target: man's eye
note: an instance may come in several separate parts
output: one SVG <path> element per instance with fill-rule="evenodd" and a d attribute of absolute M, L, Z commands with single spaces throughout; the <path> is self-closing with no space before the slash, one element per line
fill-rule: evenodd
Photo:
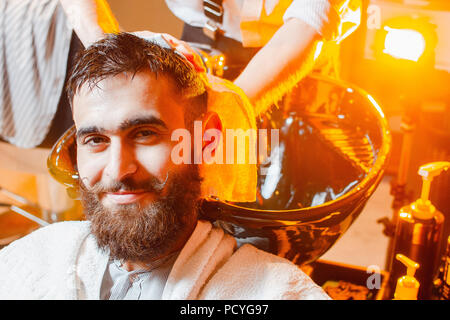
<path fill-rule="evenodd" d="M 156 137 L 157 139 L 158 134 L 156 131 L 148 129 L 143 129 L 145 130 L 141 130 L 137 131 L 134 135 L 134 138 L 140 141 L 153 141 Z"/>
<path fill-rule="evenodd" d="M 106 139 L 103 137 L 94 136 L 94 137 L 87 138 L 84 142 L 84 144 L 90 146 L 95 147 L 101 145 L 105 143 L 107 143 L 107 139 Z"/>

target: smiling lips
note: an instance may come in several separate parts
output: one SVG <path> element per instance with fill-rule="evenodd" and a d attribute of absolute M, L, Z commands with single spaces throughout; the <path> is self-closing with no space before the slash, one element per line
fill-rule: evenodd
<path fill-rule="evenodd" d="M 141 191 L 137 190 L 135 191 L 122 191 L 110 193 L 106 193 L 105 195 L 106 199 L 107 199 L 117 204 L 129 204 L 137 201 L 149 194 L 149 192 Z"/>

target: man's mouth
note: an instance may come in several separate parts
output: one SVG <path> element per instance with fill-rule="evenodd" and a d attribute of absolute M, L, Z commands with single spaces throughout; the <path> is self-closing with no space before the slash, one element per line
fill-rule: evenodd
<path fill-rule="evenodd" d="M 112 202 L 116 204 L 130 204 L 138 201 L 151 193 L 146 191 L 140 190 L 136 190 L 134 191 L 127 191 L 109 192 L 105 193 L 105 199 Z"/>

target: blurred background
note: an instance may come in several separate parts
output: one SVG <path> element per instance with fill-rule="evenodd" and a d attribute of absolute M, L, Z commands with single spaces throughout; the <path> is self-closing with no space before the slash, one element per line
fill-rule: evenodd
<path fill-rule="evenodd" d="M 386 271 L 395 227 L 393 218 L 398 209 L 420 197 L 422 182 L 417 172 L 420 165 L 435 161 L 450 161 L 450 0 L 363 0 L 361 26 L 342 43 L 339 60 L 340 79 L 366 90 L 382 108 L 390 127 L 392 136 L 392 148 L 385 176 L 359 217 L 337 243 L 321 258 L 327 260 L 365 267 L 374 265 Z M 181 37 L 183 23 L 170 12 L 163 0 L 108 0 L 111 8 L 124 30 L 129 31 L 147 30 L 168 33 L 176 37 Z M 39 175 L 30 176 L 20 171 L 20 163 L 11 152 L 7 165 L 0 166 L 0 186 L 24 191 L 20 195 L 31 202 L 28 208 L 33 213 L 33 202 L 46 203 L 45 194 L 40 194 L 37 186 Z M 443 231 L 444 243 L 450 233 L 450 194 L 449 189 L 450 173 L 447 171 L 436 177 L 431 188 L 430 200 L 445 216 Z M 9 219 L 7 228 L 0 229 L 0 246 L 37 227 L 35 223 L 23 229 L 23 217 L 17 215 L 17 221 L 6 215 L 0 215 L 0 228 L 5 218 Z M 79 209 L 71 209 L 66 212 L 67 219 L 80 217 Z M 0 200 L 12 198 L 2 193 Z M 8 157 L 8 149 L 3 153 Z M 41 160 L 46 161 L 44 153 Z"/>

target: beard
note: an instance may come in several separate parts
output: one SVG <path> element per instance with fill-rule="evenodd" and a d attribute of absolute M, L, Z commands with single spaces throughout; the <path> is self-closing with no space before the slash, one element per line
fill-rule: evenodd
<path fill-rule="evenodd" d="M 100 248 L 109 251 L 110 257 L 121 261 L 148 262 L 168 254 L 186 241 L 195 227 L 198 217 L 197 213 L 200 196 L 200 187 L 201 179 L 196 165 L 189 165 L 177 172 L 171 172 L 164 183 L 153 177 L 142 183 L 137 183 L 129 178 L 106 185 L 98 183 L 88 190 L 84 184 L 80 183 L 81 202 L 85 210 L 86 217 L 91 223 L 91 231 L 94 235 Z M 144 206 L 137 203 L 118 205 L 116 209 L 108 209 L 102 203 L 99 196 L 105 192 L 116 192 L 120 190 L 143 190 L 156 194 L 156 200 Z"/>

